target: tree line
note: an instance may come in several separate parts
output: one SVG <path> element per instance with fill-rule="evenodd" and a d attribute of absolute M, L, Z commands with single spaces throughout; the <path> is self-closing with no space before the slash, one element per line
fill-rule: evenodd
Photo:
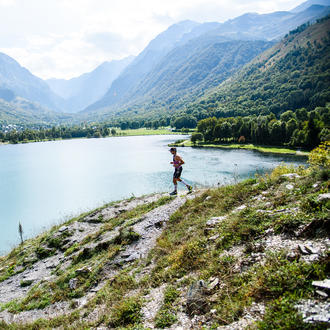
<path fill-rule="evenodd" d="M 252 143 L 264 145 L 269 145 L 299 147 L 310 149 L 316 147 L 321 141 L 330 141 L 330 103 L 325 107 L 317 107 L 312 111 L 307 111 L 304 107 L 294 112 L 289 110 L 281 114 L 278 120 L 273 113 L 266 115 L 254 115 L 242 117 L 236 117 L 220 118 L 212 117 L 200 120 L 197 125 L 197 132 L 192 134 L 192 142 L 195 143 L 199 141 L 221 143 L 230 143 L 234 142 L 247 143 Z"/>
<path fill-rule="evenodd" d="M 95 138 L 106 137 L 110 135 L 116 135 L 117 131 L 113 128 L 109 128 L 108 126 L 104 124 L 105 125 L 89 126 L 56 127 L 46 128 L 33 129 L 13 130 L 6 132 L 0 131 L 0 141 L 2 142 L 17 143 L 35 141 L 35 142 L 40 141 L 61 139 L 82 138 Z"/>

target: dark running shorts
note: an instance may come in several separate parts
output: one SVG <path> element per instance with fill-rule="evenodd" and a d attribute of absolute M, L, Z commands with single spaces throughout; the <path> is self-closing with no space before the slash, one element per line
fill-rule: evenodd
<path fill-rule="evenodd" d="M 181 166 L 177 168 L 176 167 L 173 175 L 173 178 L 180 178 L 182 171 L 182 166 Z"/>

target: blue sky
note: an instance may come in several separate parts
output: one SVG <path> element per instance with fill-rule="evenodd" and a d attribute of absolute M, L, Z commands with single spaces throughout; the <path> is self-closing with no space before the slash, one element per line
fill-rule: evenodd
<path fill-rule="evenodd" d="M 60 78 L 70 78 L 92 70 L 104 61 L 123 58 L 129 55 L 136 55 L 158 34 L 174 23 L 188 19 L 200 22 L 213 21 L 221 22 L 248 12 L 266 13 L 281 10 L 290 10 L 305 1 L 301 0 L 165 0 L 28 0 L 0 0 L 0 50 L 15 59 L 33 73 L 44 79 L 53 77 Z"/>

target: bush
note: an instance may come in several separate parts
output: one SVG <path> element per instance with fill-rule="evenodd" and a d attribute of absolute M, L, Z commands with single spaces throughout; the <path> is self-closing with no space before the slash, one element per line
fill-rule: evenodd
<path fill-rule="evenodd" d="M 327 142 L 322 143 L 316 148 L 311 151 L 309 156 L 308 161 L 310 165 L 325 168 L 329 168 L 330 166 L 330 141 L 325 141 Z"/>
<path fill-rule="evenodd" d="M 142 302 L 139 298 L 135 297 L 129 297 L 124 299 L 118 304 L 114 307 L 111 315 L 110 326 L 119 327 L 121 326 L 134 325 L 139 323 L 141 319 L 141 312 Z"/>

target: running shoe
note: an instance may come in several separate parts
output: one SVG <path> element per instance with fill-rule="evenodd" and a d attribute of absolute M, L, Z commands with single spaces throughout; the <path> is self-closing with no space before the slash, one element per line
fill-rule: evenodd
<path fill-rule="evenodd" d="M 189 185 L 187 188 L 188 188 L 188 194 L 192 193 L 193 189 L 192 186 Z"/>
<path fill-rule="evenodd" d="M 170 195 L 177 195 L 177 191 L 174 191 L 169 194 Z"/>

